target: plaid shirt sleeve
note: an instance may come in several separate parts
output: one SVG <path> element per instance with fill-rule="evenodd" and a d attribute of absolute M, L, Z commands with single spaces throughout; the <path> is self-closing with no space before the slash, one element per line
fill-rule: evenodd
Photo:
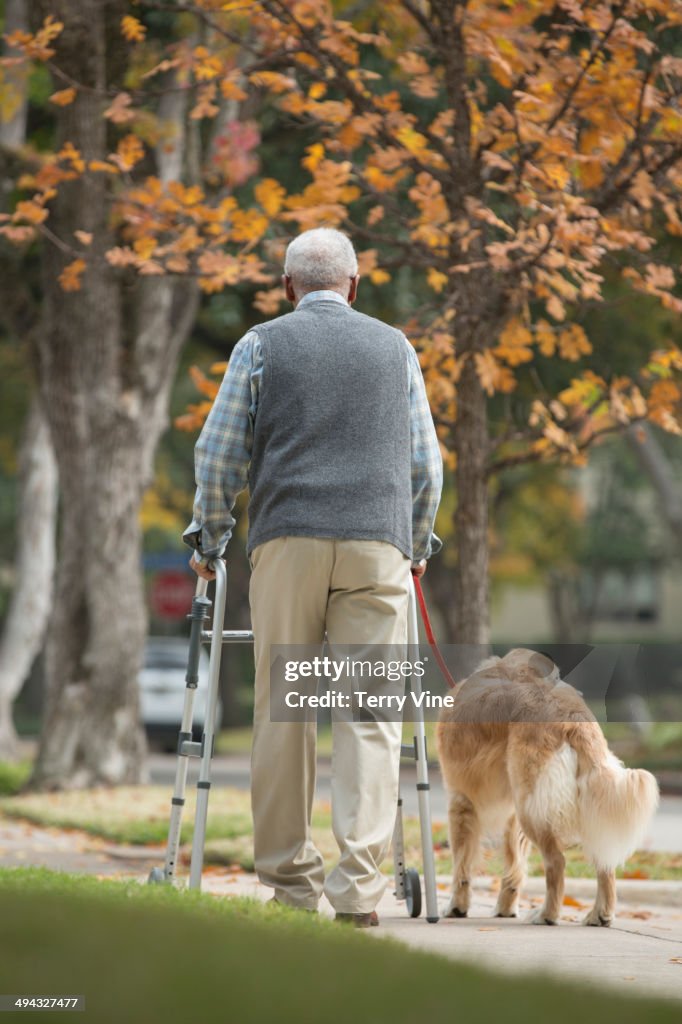
<path fill-rule="evenodd" d="M 428 558 L 440 550 L 443 542 L 432 532 L 442 491 L 443 477 L 442 456 L 425 388 L 422 372 L 415 348 L 404 338 L 409 351 L 411 438 L 413 520 L 413 562 Z"/>
<path fill-rule="evenodd" d="M 195 481 L 197 486 L 193 511 L 193 521 L 183 533 L 183 540 L 205 557 L 220 557 L 231 536 L 235 520 L 231 513 L 238 494 L 246 487 L 253 440 L 253 425 L 257 407 L 260 376 L 262 372 L 262 356 L 257 333 L 249 330 L 235 346 L 218 393 L 195 446 Z"/>

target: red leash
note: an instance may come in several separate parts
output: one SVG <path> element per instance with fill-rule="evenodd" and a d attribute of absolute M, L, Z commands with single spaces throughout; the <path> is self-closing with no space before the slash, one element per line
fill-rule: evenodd
<path fill-rule="evenodd" d="M 428 642 L 433 652 L 439 667 L 444 678 L 450 688 L 456 687 L 456 682 L 449 671 L 437 644 L 429 616 L 419 577 L 413 575 L 415 590 Z"/>

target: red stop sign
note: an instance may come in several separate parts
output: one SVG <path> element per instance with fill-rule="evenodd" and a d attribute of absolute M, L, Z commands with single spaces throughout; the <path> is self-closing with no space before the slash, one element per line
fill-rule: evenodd
<path fill-rule="evenodd" d="M 150 599 L 152 609 L 156 616 L 163 619 L 176 621 L 185 617 L 191 611 L 191 602 L 195 592 L 195 584 L 187 574 L 178 570 L 165 570 L 157 573 L 152 583 Z"/>

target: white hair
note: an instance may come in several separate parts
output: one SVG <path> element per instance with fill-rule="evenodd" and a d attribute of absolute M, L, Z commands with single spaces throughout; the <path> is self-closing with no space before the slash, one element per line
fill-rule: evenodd
<path fill-rule="evenodd" d="M 286 250 L 284 273 L 291 278 L 296 293 L 301 295 L 317 289 L 347 290 L 348 281 L 358 273 L 358 263 L 356 254 L 350 239 L 343 233 L 335 229 L 322 227 L 309 230 L 304 232 L 291 241 Z"/>

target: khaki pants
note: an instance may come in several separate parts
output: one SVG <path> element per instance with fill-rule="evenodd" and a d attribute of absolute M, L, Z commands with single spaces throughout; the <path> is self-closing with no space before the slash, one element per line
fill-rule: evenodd
<path fill-rule="evenodd" d="M 255 867 L 261 881 L 275 889 L 275 897 L 283 903 L 314 910 L 323 891 L 337 912 L 365 913 L 375 908 L 387 884 L 378 867 L 389 851 L 396 812 L 402 723 L 332 721 L 332 823 L 341 858 L 325 881 L 322 857 L 310 838 L 310 825 L 316 773 L 316 723 L 269 721 L 270 644 L 322 644 L 326 630 L 330 644 L 405 644 L 411 561 L 390 543 L 364 540 L 333 540 L 303 537 L 281 537 L 255 547 L 251 556 L 250 606 L 255 642 L 255 695 L 251 777 Z"/>

